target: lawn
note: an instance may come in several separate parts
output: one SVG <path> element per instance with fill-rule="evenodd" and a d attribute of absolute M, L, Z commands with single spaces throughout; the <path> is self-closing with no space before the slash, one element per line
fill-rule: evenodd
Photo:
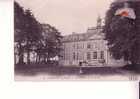
<path fill-rule="evenodd" d="M 45 74 L 46 72 L 46 74 L 55 75 L 79 75 L 80 68 L 79 67 L 69 66 L 68 67 L 62 66 L 57 66 L 51 65 L 53 66 L 49 65 L 50 66 L 46 65 L 32 65 L 34 64 L 30 65 L 17 66 L 15 67 L 19 67 L 21 68 L 16 68 L 15 70 L 15 74 L 28 75 L 37 75 L 41 73 Z M 119 68 L 103 67 L 86 67 L 82 68 L 83 73 L 81 74 L 86 75 L 96 74 L 103 75 L 109 75 L 124 74 L 123 69 Z"/>

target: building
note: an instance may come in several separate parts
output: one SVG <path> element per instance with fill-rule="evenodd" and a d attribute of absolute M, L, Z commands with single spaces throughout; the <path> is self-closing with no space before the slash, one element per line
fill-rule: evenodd
<path fill-rule="evenodd" d="M 108 41 L 104 40 L 104 33 L 102 33 L 102 31 L 101 27 L 91 27 L 93 28 L 88 28 L 86 33 L 73 33 L 70 35 L 64 36 L 63 40 L 62 41 L 62 47 L 63 49 L 61 53 L 62 56 L 60 60 L 60 64 L 66 66 L 79 66 L 80 63 L 85 64 L 82 66 L 123 66 L 125 63 L 124 59 L 118 60 L 113 59 L 108 49 L 107 42 Z"/>

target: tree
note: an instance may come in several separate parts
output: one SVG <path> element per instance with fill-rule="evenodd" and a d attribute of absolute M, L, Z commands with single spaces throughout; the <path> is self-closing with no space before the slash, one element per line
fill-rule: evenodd
<path fill-rule="evenodd" d="M 140 8 L 140 1 L 125 1 L 121 2 L 113 2 L 110 7 L 106 14 L 105 23 L 105 25 L 103 31 L 105 34 L 105 38 L 108 42 L 109 49 L 112 55 L 115 59 L 119 59 L 124 58 L 125 61 L 130 61 L 132 65 L 139 64 L 140 62 L 140 12 L 139 14 Z M 116 15 L 115 14 L 117 10 L 123 7 L 126 2 L 129 4 L 130 8 L 133 8 L 135 12 L 136 16 L 136 19 L 132 19 Z"/>
<path fill-rule="evenodd" d="M 25 17 L 26 15 L 24 22 L 25 20 L 25 38 L 26 42 L 25 46 L 25 50 L 27 53 L 27 63 L 30 64 L 30 54 L 31 52 L 36 50 L 37 48 L 37 44 L 38 46 L 40 39 L 41 41 L 41 36 L 42 30 L 41 25 L 36 19 L 30 10 L 26 10 L 25 13 Z"/>
<path fill-rule="evenodd" d="M 44 61 L 45 63 L 47 58 L 47 61 L 50 61 L 50 58 L 52 58 L 56 56 L 60 56 L 61 46 L 61 41 L 62 37 L 60 32 L 54 27 L 48 24 L 42 24 L 43 30 L 44 30 L 42 34 L 43 35 L 42 44 L 43 42 L 42 46 L 43 44 L 42 48 L 42 52 L 41 50 L 42 54 L 42 55 L 44 59 Z"/>
<path fill-rule="evenodd" d="M 24 44 L 23 46 L 24 40 L 24 29 L 25 23 L 24 25 L 24 20 L 23 20 L 25 16 L 24 15 L 24 11 L 22 7 L 16 2 L 14 2 L 14 36 L 15 40 L 14 38 L 15 46 L 14 44 L 15 48 L 15 57 L 16 55 L 16 53 L 19 58 L 19 63 L 21 64 L 25 63 L 23 62 L 24 54 L 23 56 L 24 52 L 24 47 L 23 49 Z M 16 62 L 16 57 L 15 59 Z"/>
<path fill-rule="evenodd" d="M 30 61 L 30 52 L 35 51 L 37 49 L 37 45 L 41 39 L 42 28 L 41 25 L 36 19 L 30 10 L 25 10 L 16 2 L 14 2 L 14 27 L 15 31 L 14 35 L 15 39 L 15 44 L 16 42 L 15 46 L 17 50 L 16 52 L 18 52 L 19 59 L 19 63 L 22 64 L 24 63 L 23 58 L 24 60 L 24 54 L 27 53 L 27 62 L 29 65 Z"/>
<path fill-rule="evenodd" d="M 36 20 L 36 19 L 32 13 L 31 10 L 27 9 L 24 10 L 17 2 L 14 2 L 14 23 L 15 27 L 14 25 L 15 32 L 14 30 L 15 44 L 15 55 L 17 52 L 19 59 L 19 64 L 24 64 L 24 61 L 25 53 L 27 53 L 27 64 L 30 64 L 30 55 L 33 51 L 34 52 L 38 55 L 34 56 L 36 57 L 36 63 L 41 62 L 41 60 L 42 58 L 45 63 L 47 58 L 48 61 L 49 59 L 59 55 L 61 48 L 61 39 L 62 37 L 60 32 L 54 27 L 48 24 L 43 24 L 45 25 L 40 24 L 40 22 Z"/>

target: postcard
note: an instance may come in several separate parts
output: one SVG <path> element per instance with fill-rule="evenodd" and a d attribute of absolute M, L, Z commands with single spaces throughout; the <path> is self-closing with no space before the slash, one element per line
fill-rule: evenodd
<path fill-rule="evenodd" d="M 14 3 L 14 61 L 15 81 L 48 81 L 52 80 L 67 81 L 71 80 L 74 81 L 102 81 L 106 80 L 125 81 L 136 81 L 140 79 L 140 12 L 139 14 L 140 6 L 140 0 L 42 0 L 15 0 Z"/>

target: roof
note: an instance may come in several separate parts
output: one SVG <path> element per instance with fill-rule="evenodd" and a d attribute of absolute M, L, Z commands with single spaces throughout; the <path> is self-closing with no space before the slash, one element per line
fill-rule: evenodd
<path fill-rule="evenodd" d="M 99 38 L 99 36 L 104 37 L 103 32 L 102 34 L 102 29 L 101 28 L 99 29 L 98 27 L 98 29 L 94 27 L 93 28 L 89 28 L 86 33 L 73 33 L 69 35 L 64 36 L 62 40 L 62 42 L 72 42 L 83 41 L 90 40 L 92 36 L 93 37 L 95 36 L 93 35 L 98 35 Z M 92 37 L 92 39 L 93 39 L 93 38 Z"/>

